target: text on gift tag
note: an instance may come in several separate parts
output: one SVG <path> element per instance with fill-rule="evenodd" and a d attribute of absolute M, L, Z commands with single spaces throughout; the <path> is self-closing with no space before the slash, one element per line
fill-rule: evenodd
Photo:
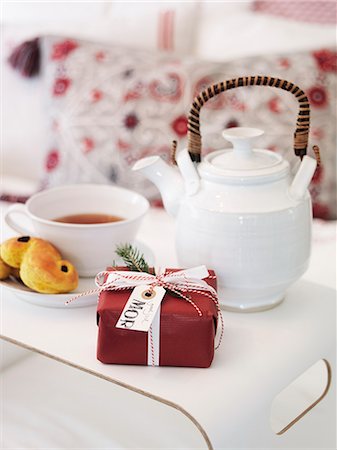
<path fill-rule="evenodd" d="M 165 294 L 166 290 L 160 286 L 156 286 L 150 289 L 150 287 L 145 285 L 141 285 L 134 288 L 120 316 L 116 325 L 117 328 L 128 329 L 139 331 L 148 331 L 152 323 L 158 309 Z"/>

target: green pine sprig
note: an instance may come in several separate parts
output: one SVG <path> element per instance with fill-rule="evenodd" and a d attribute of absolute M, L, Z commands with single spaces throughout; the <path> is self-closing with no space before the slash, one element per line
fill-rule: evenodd
<path fill-rule="evenodd" d="M 143 254 L 136 248 L 135 248 L 130 244 L 124 244 L 116 247 L 116 254 L 121 258 L 128 268 L 132 271 L 144 272 L 149 273 L 149 267 L 145 259 Z"/>
<path fill-rule="evenodd" d="M 117 246 L 116 250 L 116 254 L 121 257 L 123 261 L 130 270 L 133 271 L 143 272 L 150 273 L 149 267 L 145 259 L 143 254 L 136 248 L 135 248 L 130 244 L 125 244 Z M 167 293 L 174 297 L 183 298 L 178 292 L 174 292 L 168 289 L 167 288 Z M 116 262 L 114 261 L 112 266 L 116 267 Z"/>

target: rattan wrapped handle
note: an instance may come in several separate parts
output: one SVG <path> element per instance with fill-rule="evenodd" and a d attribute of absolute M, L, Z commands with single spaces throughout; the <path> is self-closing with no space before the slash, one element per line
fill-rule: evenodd
<path fill-rule="evenodd" d="M 294 136 L 294 153 L 301 158 L 306 155 L 308 142 L 310 119 L 310 110 L 309 101 L 304 91 L 293 83 L 282 79 L 265 76 L 248 76 L 246 77 L 241 77 L 213 84 L 200 93 L 194 100 L 191 107 L 188 119 L 188 150 L 193 161 L 199 162 L 201 158 L 200 111 L 203 105 L 211 98 L 225 91 L 236 88 L 246 86 L 266 86 L 279 88 L 287 91 L 293 94 L 297 99 L 299 103 L 299 108 Z M 316 158 L 317 154 L 315 150 Z"/>

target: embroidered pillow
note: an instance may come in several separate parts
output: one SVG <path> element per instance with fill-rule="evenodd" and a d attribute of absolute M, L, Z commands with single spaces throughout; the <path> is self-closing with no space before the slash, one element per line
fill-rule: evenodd
<path fill-rule="evenodd" d="M 328 49 L 299 53 L 291 55 L 276 55 L 254 58 L 247 58 L 225 63 L 214 63 L 147 51 L 56 37 L 46 37 L 41 39 L 43 46 L 42 63 L 49 100 L 48 105 L 52 128 L 50 145 L 46 154 L 44 187 L 67 183 L 116 183 L 139 191 L 154 200 L 159 198 L 156 188 L 139 174 L 130 171 L 131 166 L 138 158 L 157 153 L 168 159 L 172 139 L 178 139 L 180 149 L 186 144 L 187 116 L 194 95 L 211 83 L 242 75 L 265 74 L 286 79 L 297 84 L 306 91 L 310 99 L 312 114 L 311 143 L 321 146 L 323 166 L 317 171 L 311 188 L 316 216 L 327 218 L 336 216 L 335 175 L 336 132 L 335 128 L 336 52 Z M 297 100 L 290 94 L 278 89 L 249 87 L 234 90 L 221 95 L 206 104 L 201 115 L 204 154 L 229 145 L 224 142 L 221 133 L 224 128 L 234 126 L 248 126 L 262 128 L 266 133 L 259 141 L 259 146 L 282 153 L 293 163 L 296 159 L 291 148 L 297 110 Z"/>
<path fill-rule="evenodd" d="M 297 1 L 273 0 L 257 0 L 253 2 L 252 7 L 254 11 L 293 20 L 319 24 L 336 24 L 336 11 L 337 13 L 336 3 L 332 1 L 316 0 L 303 0 L 296 2 Z"/>

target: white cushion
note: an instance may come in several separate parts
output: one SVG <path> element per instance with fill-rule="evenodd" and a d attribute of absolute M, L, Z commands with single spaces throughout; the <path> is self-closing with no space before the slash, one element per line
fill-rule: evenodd
<path fill-rule="evenodd" d="M 203 2 L 200 6 L 200 21 L 196 43 L 196 55 L 202 58 L 218 61 L 228 60 L 248 56 L 256 56 L 268 54 L 296 52 L 336 45 L 336 25 L 321 25 L 294 21 L 257 13 L 252 11 L 251 2 L 246 0 L 238 2 Z"/>

